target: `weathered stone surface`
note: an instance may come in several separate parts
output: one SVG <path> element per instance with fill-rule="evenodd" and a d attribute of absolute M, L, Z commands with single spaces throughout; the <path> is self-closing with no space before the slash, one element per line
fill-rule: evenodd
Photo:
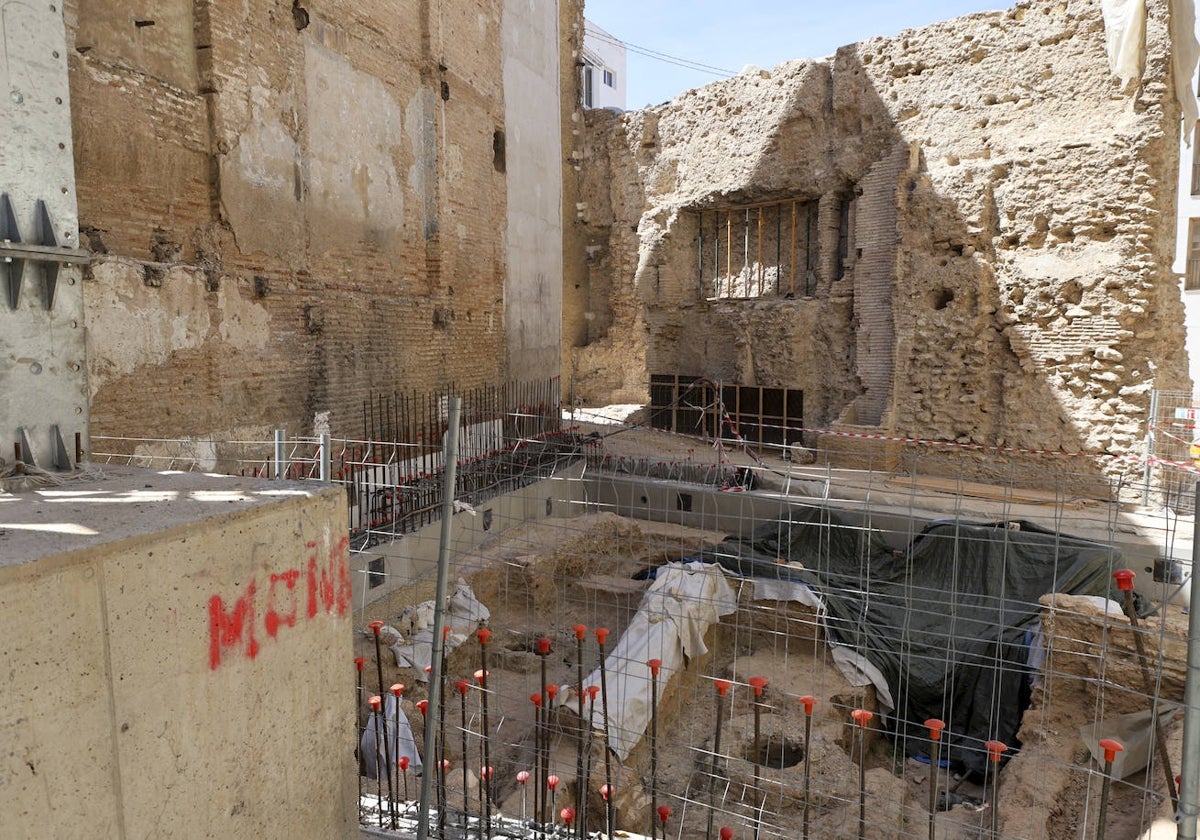
<path fill-rule="evenodd" d="M 587 113 L 580 183 L 580 221 L 589 259 L 566 283 L 568 299 L 577 286 L 588 316 L 571 356 L 576 396 L 597 403 L 630 399 L 630 387 L 655 371 L 804 389 L 807 427 L 825 428 L 841 422 L 907 437 L 1121 456 L 1136 448 L 1150 388 L 1187 388 L 1182 309 L 1170 266 L 1173 252 L 1177 106 L 1170 96 L 1166 0 L 1149 3 L 1145 82 L 1126 89 L 1108 72 L 1099 2 L 1032 0 L 1005 12 L 984 13 L 843 47 L 830 59 L 794 61 L 683 93 L 670 103 L 636 113 Z M 775 225 L 786 231 L 787 221 L 766 216 L 768 254 L 760 259 L 753 216 L 740 233 L 743 206 L 793 200 L 818 204 L 811 274 L 793 295 L 710 300 L 712 283 L 729 268 L 741 294 L 758 280 L 792 275 L 786 252 L 776 262 Z M 1124 469 L 1111 459 L 1097 459 L 1108 474 Z"/>

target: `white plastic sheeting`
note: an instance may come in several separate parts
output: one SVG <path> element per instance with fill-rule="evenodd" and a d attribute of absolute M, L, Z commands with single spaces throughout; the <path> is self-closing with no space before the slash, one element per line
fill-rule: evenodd
<path fill-rule="evenodd" d="M 409 772 L 419 775 L 422 767 L 422 761 L 406 715 L 397 713 L 397 698 L 392 694 L 388 694 L 385 699 L 383 715 L 386 716 L 389 756 L 392 762 L 396 763 L 401 756 L 408 756 L 410 760 Z M 360 761 L 362 772 L 369 778 L 379 778 L 384 764 L 384 755 L 382 729 L 378 713 L 372 712 L 360 740 Z"/>
<path fill-rule="evenodd" d="M 1102 12 L 1105 25 L 1106 46 L 1110 68 L 1114 74 L 1125 82 L 1142 77 L 1146 26 L 1146 0 L 1101 0 Z M 1195 34 L 1195 0 L 1169 0 L 1169 27 L 1176 98 L 1180 105 L 1185 127 L 1184 138 L 1190 143 L 1192 126 L 1197 118 L 1198 108 L 1192 81 L 1200 51 Z"/>
<path fill-rule="evenodd" d="M 659 677 L 660 691 L 684 665 L 686 659 L 708 652 L 703 637 L 711 625 L 737 610 L 737 598 L 719 566 L 697 562 L 669 563 L 659 568 L 654 582 L 644 595 L 637 613 L 605 661 L 610 748 L 623 761 L 647 729 L 651 713 L 650 659 L 659 659 L 663 662 Z M 598 668 L 585 680 L 584 687 L 601 684 Z M 597 727 L 603 727 L 601 709 L 597 707 Z"/>
<path fill-rule="evenodd" d="M 406 608 L 401 617 L 399 628 L 390 628 L 400 640 L 390 646 L 398 667 L 413 668 L 416 680 L 429 681 L 425 668 L 431 665 L 432 657 L 434 601 L 430 600 L 413 607 Z M 447 652 L 454 650 L 476 631 L 481 621 L 486 621 L 490 616 L 490 611 L 475 596 L 470 586 L 459 578 L 455 591 L 449 598 L 444 621 L 450 632 L 446 640 Z"/>

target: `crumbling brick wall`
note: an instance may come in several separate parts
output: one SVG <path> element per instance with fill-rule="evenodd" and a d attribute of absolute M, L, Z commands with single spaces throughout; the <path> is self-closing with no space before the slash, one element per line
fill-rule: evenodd
<path fill-rule="evenodd" d="M 506 378 L 506 177 L 497 138 L 505 136 L 501 0 L 401 0 L 368 6 L 345 0 L 161 0 L 140 19 L 118 0 L 68 0 L 66 8 L 81 226 L 96 258 L 85 280 L 93 433 L 150 437 L 205 435 L 260 438 L 272 426 L 310 434 L 315 414 L 329 410 L 334 434 L 360 435 L 362 402 L 373 392 L 440 387 L 450 382 L 466 387 Z"/>
<path fill-rule="evenodd" d="M 1116 455 L 1137 449 L 1151 388 L 1187 388 L 1182 309 L 1172 273 L 1178 109 L 1171 93 L 1166 0 L 1149 2 L 1144 79 L 1127 87 L 1108 72 L 1099 0 L 1032 0 L 1005 12 L 984 13 L 843 47 L 828 60 L 787 62 L 770 72 L 750 72 L 682 94 L 669 104 L 625 115 L 589 114 L 580 200 L 593 257 L 583 283 L 610 290 L 606 301 L 593 300 L 589 336 L 572 352 L 576 391 L 599 403 L 615 398 L 611 365 L 622 365 L 624 392 L 632 375 L 671 371 L 804 390 L 808 427 L 858 424 L 906 437 Z M 787 199 L 819 202 L 819 251 L 811 294 L 711 300 L 697 288 L 697 218 L 711 218 L 716 209 Z"/>

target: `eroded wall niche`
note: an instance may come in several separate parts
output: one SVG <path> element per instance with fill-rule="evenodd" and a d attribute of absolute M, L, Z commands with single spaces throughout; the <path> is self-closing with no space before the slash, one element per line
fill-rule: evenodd
<path fill-rule="evenodd" d="M 805 427 L 840 429 L 864 427 L 892 435 L 992 446 L 1122 455 L 1139 445 L 1151 389 L 1187 389 L 1181 301 L 1171 272 L 1178 109 L 1171 92 L 1166 1 L 1149 2 L 1144 81 L 1125 86 L 1108 71 L 1099 1 L 1034 1 L 1004 12 L 984 13 L 843 47 L 830 59 L 794 61 L 683 93 L 670 103 L 635 113 L 588 112 L 577 231 L 587 255 L 582 277 L 567 277 L 568 304 L 587 307 L 586 331 L 567 352 L 574 394 L 589 403 L 641 401 L 649 374 L 663 371 L 804 391 Z M 814 213 L 804 229 L 813 244 L 793 258 L 792 204 Z"/>

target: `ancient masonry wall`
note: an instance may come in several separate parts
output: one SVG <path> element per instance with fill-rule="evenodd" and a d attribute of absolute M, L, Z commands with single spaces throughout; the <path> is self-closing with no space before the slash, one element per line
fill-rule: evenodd
<path fill-rule="evenodd" d="M 566 280 L 590 289 L 587 333 L 570 354 L 576 394 L 596 403 L 636 396 L 650 372 L 672 372 L 805 390 L 806 426 L 854 424 L 899 435 L 970 443 L 1121 455 L 1137 449 L 1151 388 L 1187 389 L 1181 303 L 1171 272 L 1178 109 L 1171 95 L 1166 0 L 1149 2 L 1144 78 L 1126 87 L 1108 72 L 1099 0 L 1033 0 L 1005 12 L 980 14 L 843 47 L 829 60 L 795 61 L 686 92 L 669 104 L 630 114 L 588 113 L 580 201 L 588 258 L 583 276 Z M 762 202 L 792 200 L 819 204 L 812 284 L 805 293 L 714 300 L 700 288 L 713 264 L 696 265 L 700 229 L 710 249 L 716 212 Z M 734 255 L 735 273 L 742 260 L 742 241 L 732 236 Z"/>
<path fill-rule="evenodd" d="M 118 0 L 67 0 L 66 13 L 82 240 L 97 256 L 84 281 L 93 433 L 170 438 L 194 435 L 257 439 L 273 426 L 310 434 L 316 414 L 328 411 L 334 433 L 359 435 L 362 400 L 373 392 L 497 381 L 510 375 L 508 352 L 521 356 L 521 376 L 552 376 L 558 371 L 559 322 L 540 311 L 558 295 L 536 298 L 505 285 L 510 264 L 521 271 L 514 285 L 543 274 L 538 247 L 560 263 L 558 236 L 548 246 L 508 231 L 507 155 L 530 156 L 522 142 L 551 143 L 550 157 L 559 155 L 557 109 L 541 109 L 553 126 L 506 126 L 504 33 L 525 32 L 521 5 L 495 0 L 394 0 L 367 8 L 354 2 L 165 0 L 139 16 Z M 523 94 L 557 86 L 557 21 L 540 16 L 545 50 L 513 57 L 521 66 L 507 68 Z M 559 216 L 558 187 L 549 182 L 527 215 Z M 508 321 L 523 326 L 516 340 L 507 341 Z M 513 307 L 537 306 L 536 318 Z"/>

